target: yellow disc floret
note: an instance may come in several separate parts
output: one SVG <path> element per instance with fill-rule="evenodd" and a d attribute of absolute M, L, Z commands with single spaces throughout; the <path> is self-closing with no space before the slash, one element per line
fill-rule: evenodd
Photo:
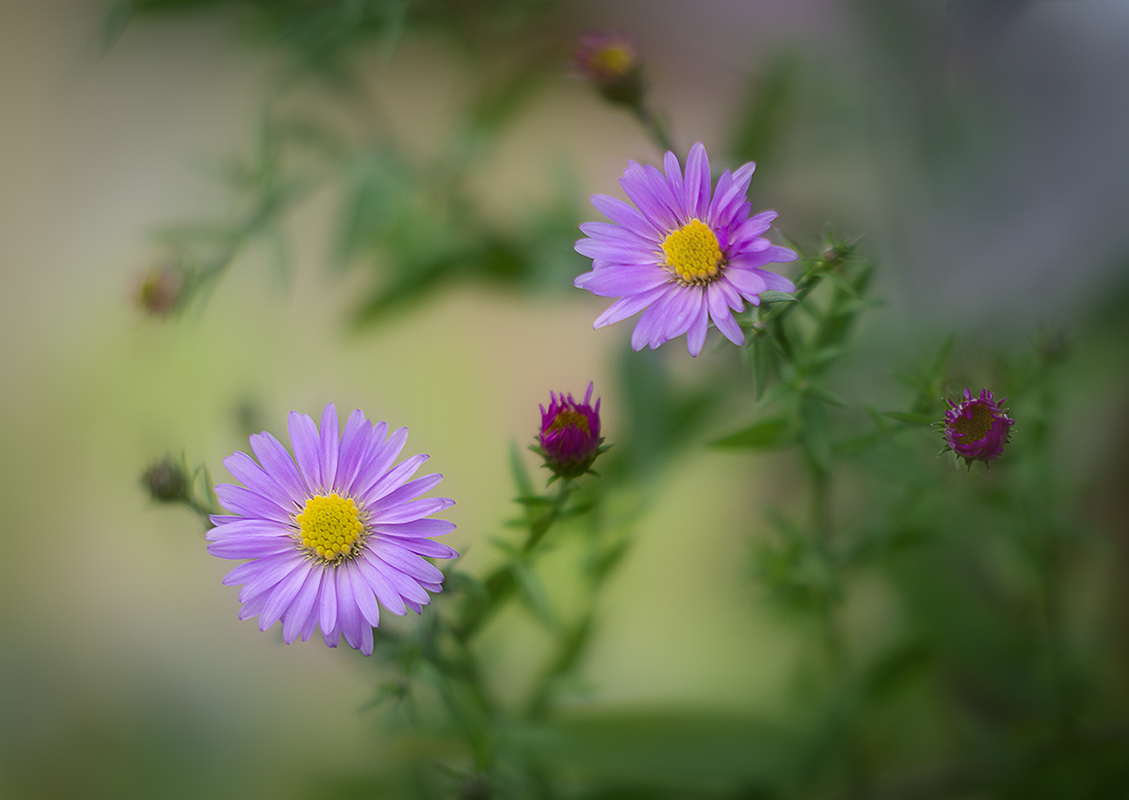
<path fill-rule="evenodd" d="M 304 510 L 294 517 L 300 528 L 301 543 L 310 553 L 330 562 L 337 562 L 353 553 L 364 531 L 356 501 L 351 498 L 342 498 L 336 492 L 326 496 L 311 497 L 306 503 Z"/>
<path fill-rule="evenodd" d="M 623 43 L 612 43 L 598 51 L 592 60 L 594 69 L 604 76 L 611 77 L 623 77 L 636 66 L 636 57 L 633 49 Z"/>
<path fill-rule="evenodd" d="M 554 418 L 552 423 L 545 431 L 545 433 L 551 433 L 569 427 L 579 428 L 585 434 L 589 434 L 589 426 L 587 417 L 579 411 L 571 410 L 562 410 Z"/>
<path fill-rule="evenodd" d="M 992 409 L 986 405 L 977 404 L 970 407 L 971 416 L 962 415 L 950 424 L 953 429 L 963 435 L 960 442 L 967 444 L 984 439 L 991 431 L 993 419 Z"/>
<path fill-rule="evenodd" d="M 716 235 L 706 224 L 695 218 L 668 235 L 663 242 L 662 248 L 666 258 L 666 266 L 683 284 L 703 284 L 711 282 L 719 276 L 723 265 L 723 258 Z"/>

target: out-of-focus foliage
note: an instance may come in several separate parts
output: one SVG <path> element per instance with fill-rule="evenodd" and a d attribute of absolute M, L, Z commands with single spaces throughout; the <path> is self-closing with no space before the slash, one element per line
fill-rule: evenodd
<path fill-rule="evenodd" d="M 1100 502 L 1122 491 L 1106 464 L 1081 451 L 1072 414 L 1087 386 L 1109 381 L 1110 342 L 1125 341 L 1124 292 L 1066 338 L 1044 332 L 1026 348 L 987 352 L 973 331 L 930 339 L 926 354 L 914 358 L 912 338 L 877 388 L 856 337 L 866 315 L 880 305 L 872 290 L 876 266 L 859 244 L 829 236 L 805 248 L 795 294 L 766 293 L 761 306 L 738 315 L 749 344 L 676 377 L 665 352 L 623 353 L 617 365 L 625 422 L 591 476 L 541 491 L 518 457 L 514 459 L 515 517 L 492 541 L 501 564 L 483 577 L 452 568 L 446 591 L 408 632 L 380 628 L 375 659 L 397 675 L 374 686 L 370 714 L 401 732 L 402 750 L 361 775 L 316 775 L 320 797 L 599 798 L 1110 798 L 1129 787 L 1129 652 L 1125 648 L 1125 544 L 1102 516 Z M 342 263 L 371 271 L 371 291 L 351 310 L 357 323 L 385 320 L 443 287 L 468 280 L 519 292 L 566 285 L 583 267 L 571 250 L 578 214 L 570 186 L 511 226 L 485 216 L 467 185 L 501 135 L 561 67 L 557 45 L 529 49 L 503 69 L 483 56 L 497 42 L 542 36 L 549 4 L 540 2 L 238 2 L 169 0 L 119 4 L 110 23 L 112 33 L 133 16 L 205 8 L 230 12 L 255 39 L 282 45 L 279 92 L 264 114 L 259 153 L 227 170 L 247 212 L 232 223 L 169 229 L 165 237 L 193 298 L 202 299 L 245 246 L 262 238 L 284 239 L 286 216 L 316 188 L 338 186 L 342 201 L 335 254 Z M 788 629 L 800 655 L 775 715 L 696 709 L 623 710 L 589 703 L 581 671 L 599 625 L 601 597 L 629 552 L 644 506 L 687 449 L 709 439 L 725 454 L 742 453 L 786 487 L 764 512 L 742 521 L 751 542 L 745 574 Z M 370 47 L 385 54 L 420 31 L 439 32 L 470 67 L 488 68 L 434 157 L 423 162 L 370 117 L 355 57 Z M 907 66 L 908 142 L 926 172 L 940 168 L 961 140 L 961 111 L 928 63 L 917 63 L 924 3 L 859 2 L 878 53 Z M 793 53 L 768 64 L 734 124 L 731 156 L 773 164 L 797 128 L 852 109 L 810 102 L 835 93 L 829 77 Z M 930 424 L 942 418 L 944 397 L 986 385 L 1009 400 L 1014 439 L 993 469 L 957 470 Z M 546 643 L 527 686 L 505 695 L 490 686 L 491 652 L 481 639 L 503 608 L 517 607 Z M 315 84 L 351 124 L 333 124 L 328 113 L 283 111 L 284 99 Z M 570 586 L 550 581 L 544 562 L 573 557 Z M 675 575 L 659 575 L 673 603 L 690 603 Z M 210 499 L 189 496 L 199 511 Z"/>
<path fill-rule="evenodd" d="M 249 159 L 230 159 L 219 174 L 232 188 L 243 211 L 233 221 L 168 227 L 160 235 L 184 283 L 174 311 L 182 311 L 203 300 L 248 246 L 265 243 L 273 250 L 280 277 L 287 276 L 287 221 L 313 192 L 328 189 L 339 194 L 341 203 L 337 245 L 331 255 L 347 267 L 371 270 L 370 293 L 357 301 L 354 320 L 364 325 L 406 308 L 448 282 L 468 280 L 495 286 L 537 288 L 566 286 L 582 261 L 570 250 L 579 219 L 574 189 L 562 172 L 554 201 L 527 207 L 519 225 L 501 225 L 484 213 L 467 184 L 491 156 L 498 139 L 538 96 L 547 79 L 561 76 L 568 43 L 538 29 L 555 3 L 520 1 L 427 3 L 402 0 L 220 3 L 215 0 L 128 0 L 115 7 L 107 26 L 111 43 L 128 19 L 205 9 L 233 14 L 254 41 L 270 45 L 279 56 L 276 87 L 264 109 L 258 150 Z M 370 96 L 371 63 L 363 58 L 371 48 L 390 59 L 403 36 L 438 36 L 447 42 L 474 81 L 458 117 L 443 134 L 440 152 L 423 160 L 393 134 Z M 505 65 L 490 62 L 491 53 L 500 46 L 518 54 Z M 310 96 L 318 96 L 324 105 L 308 103 Z"/>

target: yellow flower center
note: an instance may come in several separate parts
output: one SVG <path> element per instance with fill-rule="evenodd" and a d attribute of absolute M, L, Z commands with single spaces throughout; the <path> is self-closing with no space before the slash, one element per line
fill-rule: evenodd
<path fill-rule="evenodd" d="M 992 410 L 988 406 L 979 404 L 971 406 L 971 417 L 960 416 L 951 426 L 964 436 L 959 440 L 963 443 L 969 443 L 981 440 L 987 436 L 991 429 L 993 419 Z"/>
<path fill-rule="evenodd" d="M 585 415 L 575 410 L 563 410 L 556 415 L 553 420 L 546 433 L 554 432 L 571 426 L 578 428 L 586 434 L 589 433 L 588 421 Z"/>
<path fill-rule="evenodd" d="M 336 562 L 350 555 L 364 532 L 364 526 L 359 517 L 359 511 L 353 498 L 342 498 L 336 492 L 326 496 L 315 496 L 308 500 L 303 511 L 295 516 L 295 521 L 300 527 L 302 544 L 310 553 L 330 562 Z"/>
<path fill-rule="evenodd" d="M 609 45 L 600 50 L 593 59 L 596 69 L 609 76 L 624 76 L 634 67 L 635 55 L 632 50 L 622 45 Z"/>
<path fill-rule="evenodd" d="M 683 284 L 703 284 L 711 282 L 718 277 L 723 266 L 723 258 L 716 235 L 706 224 L 697 219 L 691 219 L 687 224 L 669 234 L 663 242 L 662 247 L 666 257 L 666 265 Z"/>

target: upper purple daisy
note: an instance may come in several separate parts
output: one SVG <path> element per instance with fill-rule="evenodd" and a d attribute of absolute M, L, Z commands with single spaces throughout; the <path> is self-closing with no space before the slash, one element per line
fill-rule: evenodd
<path fill-rule="evenodd" d="M 210 517 L 215 526 L 208 534 L 210 552 L 223 558 L 250 559 L 223 578 L 226 585 L 240 585 L 241 620 L 259 615 L 259 628 L 264 631 L 281 618 L 285 643 L 308 639 L 319 625 L 327 646 L 336 647 L 342 634 L 349 645 L 369 656 L 373 650 L 373 627 L 379 626 L 379 603 L 398 616 L 410 608 L 418 613 L 442 587 L 443 573 L 422 557 L 454 558 L 458 552 L 430 539 L 454 530 L 454 523 L 428 518 L 454 504 L 447 498 L 416 499 L 436 486 L 443 477 L 436 473 L 409 481 L 428 455 L 416 455 L 393 467 L 408 437 L 406 427 L 389 434 L 384 421 L 373 425 L 359 409 L 351 413 L 339 437 L 337 411 L 331 403 L 323 411 L 320 434 L 311 416 L 290 412 L 289 431 L 294 457 L 269 432 L 250 436 L 250 445 L 259 462 L 239 451 L 224 460 L 225 467 L 245 485 L 221 484 L 215 487 L 221 502 L 235 515 Z"/>
<path fill-rule="evenodd" d="M 759 306 L 761 293 L 770 290 L 790 292 L 796 289 L 791 281 L 762 267 L 797 259 L 794 251 L 774 245 L 763 236 L 778 214 L 769 210 L 750 217 L 751 205 L 745 197 L 756 164 L 751 162 L 721 175 L 711 197 L 711 176 L 707 152 L 699 141 L 690 149 L 684 176 L 673 152 L 665 153 L 665 176 L 655 167 L 629 162 L 620 183 L 635 208 L 611 196 L 593 195 L 590 202 L 612 222 L 586 222 L 579 227 L 588 238 L 577 241 L 575 250 L 593 259 L 593 270 L 576 278 L 573 285 L 603 297 L 619 297 L 593 324 L 597 328 L 620 321 L 645 309 L 632 334 L 632 349 L 653 348 L 686 333 L 689 353 L 695 357 L 703 347 L 710 319 L 727 339 L 741 346 L 745 335 L 731 313 L 744 310 L 744 300 Z"/>
<path fill-rule="evenodd" d="M 997 404 L 990 390 L 983 389 L 977 398 L 966 387 L 963 401 L 956 403 L 948 401 L 952 408 L 945 413 L 944 432 L 947 448 L 965 460 L 970 470 L 973 460 L 987 462 L 999 458 L 1010 438 L 1010 429 L 1015 422 L 1008 417 L 1002 408 L 1006 397 Z"/>

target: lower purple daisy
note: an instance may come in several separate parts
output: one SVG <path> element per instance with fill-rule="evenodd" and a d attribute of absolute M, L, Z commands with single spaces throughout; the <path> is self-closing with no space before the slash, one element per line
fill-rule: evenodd
<path fill-rule="evenodd" d="M 696 356 L 703 348 L 710 320 L 733 344 L 744 344 L 744 333 L 732 314 L 744 310 L 745 302 L 759 306 L 761 294 L 768 291 L 794 292 L 793 282 L 764 267 L 798 258 L 792 250 L 774 245 L 765 236 L 777 214 L 767 210 L 752 216 L 746 194 L 755 166 L 752 162 L 721 174 L 711 195 L 711 173 L 706 149 L 698 142 L 689 151 L 684 176 L 675 154 L 665 153 L 665 175 L 656 168 L 630 162 L 620 182 L 634 207 L 607 195 L 593 195 L 591 201 L 611 222 L 588 222 L 579 227 L 588 238 L 576 241 L 576 251 L 593 259 L 593 270 L 576 278 L 573 285 L 603 297 L 619 297 L 593 324 L 597 328 L 617 322 L 643 311 L 631 338 L 632 349 L 640 350 L 645 344 L 653 349 L 686 333 L 689 354 Z"/>
<path fill-rule="evenodd" d="M 951 409 L 945 413 L 944 432 L 947 448 L 965 460 L 970 470 L 973 460 L 987 462 L 999 458 L 1010 439 L 1010 430 L 1014 422 L 1003 412 L 1004 397 L 997 405 L 991 392 L 984 388 L 977 398 L 966 387 L 963 401 L 956 403 L 949 399 Z"/>
<path fill-rule="evenodd" d="M 448 498 L 419 498 L 442 481 L 439 473 L 409 480 L 428 456 L 418 454 L 393 467 L 408 437 L 406 427 L 390 434 L 386 422 L 372 424 L 359 409 L 351 413 L 339 437 L 337 411 L 331 403 L 323 411 L 320 434 L 311 416 L 290 412 L 289 431 L 294 457 L 269 432 L 250 436 L 250 445 L 259 462 L 239 451 L 224 460 L 225 467 L 245 485 L 219 484 L 214 488 L 224 506 L 235 514 L 211 516 L 208 551 L 222 558 L 251 559 L 225 576 L 224 585 L 242 585 L 240 620 L 259 616 L 259 628 L 264 631 L 281 619 L 284 642 L 308 640 L 319 624 L 327 646 L 336 647 L 342 634 L 349 645 L 369 656 L 373 650 L 373 628 L 380 625 L 379 605 L 400 616 L 409 608 L 418 613 L 442 587 L 443 573 L 424 558 L 455 558 L 458 552 L 431 539 L 454 530 L 454 523 L 429 517 L 454 505 Z"/>

